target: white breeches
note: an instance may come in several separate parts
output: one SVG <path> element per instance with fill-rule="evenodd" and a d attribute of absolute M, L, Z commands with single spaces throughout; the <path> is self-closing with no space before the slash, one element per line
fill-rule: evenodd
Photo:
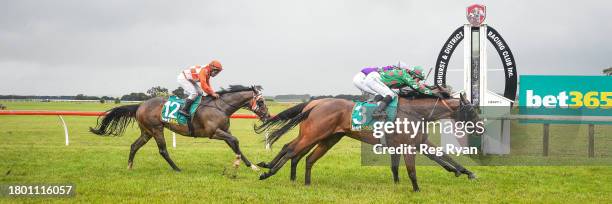
<path fill-rule="evenodd" d="M 187 94 L 189 99 L 191 100 L 195 100 L 196 97 L 203 94 L 203 90 L 198 86 L 187 79 L 185 77 L 183 73 L 180 73 L 177 78 L 177 81 L 182 88 L 183 88 L 185 93 Z"/>
<path fill-rule="evenodd" d="M 383 96 L 387 96 L 396 97 L 396 93 L 394 92 L 380 80 L 380 74 L 377 72 L 372 72 L 366 76 L 365 83 L 367 87 L 379 94 Z"/>
<path fill-rule="evenodd" d="M 374 95 L 376 95 L 376 91 L 373 90 L 367 86 L 365 80 L 366 80 L 366 76 L 364 73 L 360 72 L 359 72 L 354 76 L 353 80 L 353 84 L 359 89 L 364 92 Z"/>

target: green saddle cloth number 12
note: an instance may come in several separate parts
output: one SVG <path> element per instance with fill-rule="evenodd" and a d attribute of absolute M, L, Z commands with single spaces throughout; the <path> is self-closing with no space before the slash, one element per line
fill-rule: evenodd
<path fill-rule="evenodd" d="M 169 123 L 175 123 L 181 125 L 186 125 L 189 118 L 183 115 L 178 113 L 181 108 L 185 104 L 184 100 L 175 96 L 170 96 L 167 101 L 163 106 L 161 111 L 161 115 L 162 121 Z M 192 117 L 201 101 L 201 97 L 197 97 L 196 99 L 190 108 L 189 112 Z"/>

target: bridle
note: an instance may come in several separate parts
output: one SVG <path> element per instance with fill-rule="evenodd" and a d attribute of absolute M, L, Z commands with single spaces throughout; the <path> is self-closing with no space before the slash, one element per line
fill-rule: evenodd
<path fill-rule="evenodd" d="M 259 102 L 263 97 L 262 93 L 257 90 L 254 87 L 253 92 L 253 97 L 247 102 L 246 102 L 240 106 L 235 106 L 227 102 L 221 98 L 219 98 L 222 102 L 236 109 L 244 108 L 248 108 L 259 116 L 259 114 L 264 114 L 260 112 L 262 108 L 262 107 L 259 103 Z"/>
<path fill-rule="evenodd" d="M 257 113 L 261 108 L 261 107 L 258 102 L 263 98 L 261 97 L 263 97 L 261 93 L 256 93 L 256 91 L 254 91 L 253 94 L 253 96 L 249 103 L 250 103 L 250 109 L 255 112 Z"/>
<path fill-rule="evenodd" d="M 474 118 L 469 118 L 468 115 L 470 113 L 473 111 L 474 111 L 474 107 L 469 104 L 463 104 L 461 105 L 460 106 L 456 116 L 458 116 L 456 117 L 462 116 L 458 114 L 462 114 L 463 117 L 460 118 L 460 120 L 470 120 Z"/>

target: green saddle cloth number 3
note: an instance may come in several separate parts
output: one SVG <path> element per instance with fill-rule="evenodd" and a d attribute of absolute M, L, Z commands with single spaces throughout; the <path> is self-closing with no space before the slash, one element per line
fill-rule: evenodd
<path fill-rule="evenodd" d="M 352 130 L 357 131 L 367 129 L 371 129 L 373 124 L 375 121 L 372 115 L 374 111 L 379 105 L 371 103 L 365 102 L 356 102 L 352 112 L 351 122 Z M 386 109 L 387 116 L 385 121 L 392 121 L 396 118 L 398 99 L 399 98 L 395 97 Z"/>

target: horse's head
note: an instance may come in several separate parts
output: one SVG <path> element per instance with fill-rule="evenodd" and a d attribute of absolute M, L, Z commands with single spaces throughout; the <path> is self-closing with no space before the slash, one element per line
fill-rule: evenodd
<path fill-rule="evenodd" d="M 265 103 L 265 99 L 263 96 L 262 92 L 262 88 L 259 86 L 252 86 L 253 94 L 253 96 L 251 100 L 245 105 L 249 106 L 247 108 L 253 112 L 258 116 L 260 120 L 264 122 L 270 118 L 271 117 L 268 111 L 268 109 Z"/>
<path fill-rule="evenodd" d="M 214 100 L 219 104 L 227 104 L 223 109 L 229 116 L 239 109 L 243 108 L 251 111 L 257 115 L 260 120 L 264 121 L 270 118 L 267 107 L 265 104 L 265 100 L 261 92 L 262 88 L 259 86 L 251 86 L 251 87 L 239 85 L 230 85 L 229 89 L 224 89 L 218 92 L 217 92 L 220 96 L 219 100 Z"/>
<path fill-rule="evenodd" d="M 460 93 L 459 105 L 455 112 L 452 114 L 452 118 L 456 121 L 463 122 L 470 122 L 475 125 L 476 124 L 481 121 L 477 110 L 466 98 L 464 93 Z"/>

